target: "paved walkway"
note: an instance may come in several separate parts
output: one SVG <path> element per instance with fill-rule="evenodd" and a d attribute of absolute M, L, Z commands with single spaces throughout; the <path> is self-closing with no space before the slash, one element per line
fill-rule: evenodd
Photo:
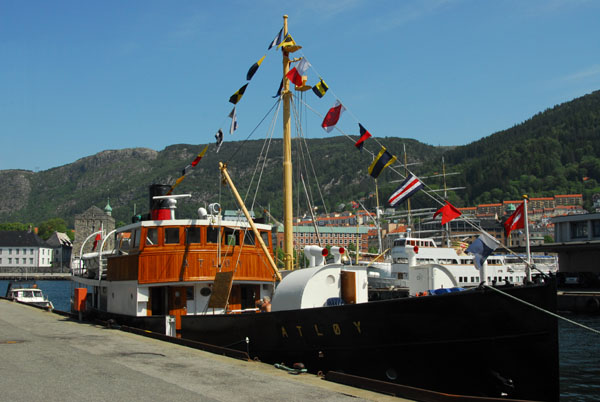
<path fill-rule="evenodd" d="M 0 299 L 0 355 L 2 359 L 0 366 L 0 400 L 25 401 L 42 400 L 46 402 L 62 401 L 247 401 L 401 401 L 401 399 L 328 382 L 309 374 L 294 376 L 262 363 L 241 361 L 120 331 L 74 321 L 62 316 L 20 304 Z"/>

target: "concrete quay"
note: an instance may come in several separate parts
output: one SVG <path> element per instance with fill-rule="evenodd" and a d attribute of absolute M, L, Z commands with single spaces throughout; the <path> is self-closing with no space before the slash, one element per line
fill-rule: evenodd
<path fill-rule="evenodd" d="M 0 280 L 65 280 L 70 279 L 71 275 L 70 273 L 10 273 L 2 272 L 0 275 Z"/>
<path fill-rule="evenodd" d="M 310 374 L 292 375 L 264 363 L 243 361 L 88 323 L 80 323 L 67 317 L 6 300 L 0 300 L 0 353 L 2 357 L 0 368 L 1 400 L 21 401 L 42 400 L 47 402 L 60 401 L 105 401 L 109 400 L 132 401 L 304 401 L 310 400 L 329 401 L 406 401 L 402 399 L 326 381 Z"/>

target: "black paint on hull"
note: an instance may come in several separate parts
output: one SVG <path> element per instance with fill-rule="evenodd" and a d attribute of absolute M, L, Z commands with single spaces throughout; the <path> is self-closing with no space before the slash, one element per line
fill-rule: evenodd
<path fill-rule="evenodd" d="M 265 313 L 205 316 L 182 316 L 182 338 L 245 351 L 264 362 L 292 364 L 300 361 L 312 372 L 332 370 L 447 393 L 482 396 L 500 396 L 504 393 L 513 398 L 558 401 L 559 387 L 557 319 L 491 290 L 473 290 L 436 296 L 387 300 L 362 304 Z M 504 291 L 551 312 L 556 312 L 556 290 L 552 280 L 550 284 L 508 288 Z"/>

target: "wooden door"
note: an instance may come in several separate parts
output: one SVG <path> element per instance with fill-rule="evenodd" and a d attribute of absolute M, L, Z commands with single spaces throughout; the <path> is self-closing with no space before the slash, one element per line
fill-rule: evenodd
<path fill-rule="evenodd" d="M 347 271 L 341 271 L 341 292 L 344 303 L 349 304 L 356 304 L 356 277 L 355 272 Z"/>
<path fill-rule="evenodd" d="M 177 336 L 180 337 L 179 331 L 181 330 L 181 315 L 186 315 L 186 306 L 187 302 L 186 293 L 186 287 L 180 286 L 169 286 L 169 304 L 168 302 L 169 315 L 175 316 L 176 322 L 176 326 Z"/>

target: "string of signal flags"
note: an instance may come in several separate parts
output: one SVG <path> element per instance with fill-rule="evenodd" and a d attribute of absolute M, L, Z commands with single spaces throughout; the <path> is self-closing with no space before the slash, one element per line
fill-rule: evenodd
<path fill-rule="evenodd" d="M 324 116 L 321 126 L 328 134 L 335 129 L 354 142 L 354 147 L 362 153 L 368 140 L 372 139 L 381 147 L 377 154 L 368 150 L 374 157 L 368 168 L 368 174 L 376 180 L 386 168 L 393 165 L 399 158 L 392 154 L 358 121 L 359 134 L 356 140 L 337 127 L 342 115 L 346 108 L 336 96 L 336 102 Z M 323 98 L 330 89 L 326 82 L 316 71 L 304 55 L 295 61 L 297 64 L 286 73 L 286 78 L 295 85 L 295 90 L 303 92 L 310 90 L 319 98 Z M 266 58 L 267 52 L 251 66 L 246 75 L 246 83 L 230 96 L 229 103 L 234 105 L 227 117 L 231 119 L 228 132 L 232 135 L 238 129 L 237 112 L 236 107 L 243 97 L 251 81 Z M 392 208 L 406 200 L 426 186 L 417 176 L 409 172 L 402 183 L 389 197 L 387 202 Z M 274 49 L 281 49 L 289 53 L 294 53 L 302 48 L 289 33 L 284 37 L 282 28 L 268 46 L 267 51 Z M 442 225 L 462 215 L 459 211 L 445 199 L 443 205 L 435 214 L 434 219 L 438 214 L 442 214 Z M 186 165 L 181 174 L 169 191 L 169 195 L 182 181 L 185 177 L 200 161 L 208 149 L 208 144 L 190 164 Z M 215 152 L 220 152 L 224 139 L 224 134 L 222 126 L 215 134 L 216 145 Z M 307 85 L 307 73 L 309 69 L 313 69 L 319 78 L 315 85 Z M 272 98 L 280 98 L 284 81 L 282 77 L 278 90 Z M 440 200 L 425 192 L 432 198 L 441 204 Z M 401 176 L 405 176 L 391 167 Z"/>

